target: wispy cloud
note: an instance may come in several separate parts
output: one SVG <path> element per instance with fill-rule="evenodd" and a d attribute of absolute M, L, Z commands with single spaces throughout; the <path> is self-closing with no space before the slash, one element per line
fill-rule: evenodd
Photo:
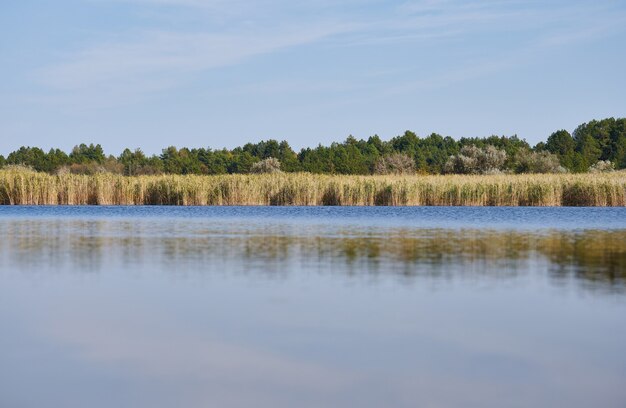
<path fill-rule="evenodd" d="M 350 27 L 340 24 L 328 24 L 294 30 L 289 28 L 264 33 L 234 34 L 155 32 L 144 32 L 137 38 L 124 42 L 96 45 L 71 56 L 68 61 L 44 68 L 38 73 L 45 84 L 61 89 L 74 89 L 98 85 L 105 83 L 110 85 L 140 78 L 145 79 L 167 73 L 174 74 L 186 74 L 236 63 L 252 56 L 268 53 L 281 49 L 313 42 L 346 31 Z"/>
<path fill-rule="evenodd" d="M 580 31 L 578 27 L 565 29 L 538 39 L 533 30 L 538 26 L 556 25 L 579 20 L 581 15 L 594 11 L 606 17 L 610 13 L 600 7 L 574 6 L 566 8 L 549 8 L 533 2 L 480 0 L 465 2 L 446 0 L 408 1 L 392 7 L 379 0 L 369 0 L 369 12 L 361 12 L 354 1 L 342 2 L 320 1 L 313 4 L 304 1 L 260 0 L 254 2 L 241 0 L 90 0 L 96 3 L 114 2 L 135 4 L 149 8 L 164 6 L 191 10 L 197 19 L 209 21 L 217 15 L 227 15 L 227 22 L 217 29 L 209 24 L 193 29 L 130 30 L 107 42 L 94 44 L 67 56 L 59 62 L 43 67 L 34 74 L 38 81 L 55 90 L 65 92 L 91 92 L 97 89 L 109 94 L 112 87 L 130 95 L 170 88 L 196 74 L 215 68 L 242 63 L 253 57 L 326 41 L 328 45 L 339 47 L 368 46 L 422 42 L 429 45 L 440 40 L 457 39 L 467 42 L 472 33 L 491 33 L 499 35 L 520 31 L 542 47 L 567 44 L 572 41 L 605 34 L 608 28 L 614 29 L 616 24 L 607 24 L 603 29 L 592 26 Z M 470 68 L 449 68 L 431 80 L 422 79 L 402 88 L 407 89 L 455 82 L 507 68 L 532 46 L 522 43 L 519 50 L 507 49 L 504 53 L 512 55 L 495 63 L 482 61 Z"/>
<path fill-rule="evenodd" d="M 474 8 L 465 7 L 459 12 L 449 12 L 434 16 L 415 15 L 417 10 L 429 10 L 450 11 L 447 2 L 431 0 L 410 5 L 405 4 L 398 8 L 387 8 L 385 15 L 353 15 L 339 9 L 330 2 L 318 2 L 315 7 L 297 1 L 289 4 L 276 0 L 263 0 L 259 2 L 212 0 L 108 0 L 149 6 L 162 5 L 197 9 L 201 16 L 236 13 L 229 30 L 216 31 L 209 27 L 191 32 L 184 30 L 144 30 L 128 32 L 122 40 L 117 33 L 113 41 L 98 43 L 69 55 L 62 61 L 42 68 L 37 73 L 38 80 L 55 89 L 68 90 L 96 87 L 100 85 L 131 85 L 137 89 L 151 77 L 167 75 L 183 75 L 238 63 L 254 56 L 270 53 L 287 48 L 305 45 L 336 37 L 334 44 L 344 46 L 393 42 L 426 40 L 460 34 L 468 28 L 459 28 L 460 23 L 471 21 L 475 24 L 500 17 L 499 13 L 485 13 L 478 15 Z M 264 13 L 273 15 L 273 24 L 268 24 L 267 19 L 259 16 Z M 163 81 L 165 86 L 172 81 Z"/>
<path fill-rule="evenodd" d="M 526 35 L 526 40 L 516 47 L 506 48 L 488 57 L 472 57 L 434 75 L 423 77 L 381 90 L 382 95 L 395 95 L 429 89 L 445 87 L 498 73 L 517 66 L 531 64 L 536 61 L 542 53 L 562 47 L 587 44 L 625 30 L 626 24 L 626 16 L 624 12 L 614 13 L 612 9 L 599 5 L 588 6 L 573 6 L 565 10 L 528 10 L 502 14 L 493 20 L 505 20 L 504 24 L 510 24 L 517 20 L 518 27 L 508 25 L 508 31 L 522 30 L 527 32 L 535 25 L 553 28 Z M 570 24 L 585 17 L 593 16 L 584 27 Z M 489 14 L 480 16 L 483 19 L 489 18 Z M 434 0 L 430 3 L 440 3 Z"/>

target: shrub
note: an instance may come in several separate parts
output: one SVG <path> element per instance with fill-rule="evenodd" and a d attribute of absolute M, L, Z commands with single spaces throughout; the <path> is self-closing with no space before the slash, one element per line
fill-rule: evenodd
<path fill-rule="evenodd" d="M 533 152 L 527 149 L 522 149 L 515 155 L 515 171 L 518 173 L 564 173 L 568 171 L 562 166 L 560 164 L 558 156 L 547 151 Z"/>
<path fill-rule="evenodd" d="M 415 162 L 410 156 L 400 153 L 393 153 L 393 154 L 381 157 L 376 162 L 374 168 L 374 174 L 408 174 L 415 173 Z"/>
<path fill-rule="evenodd" d="M 278 159 L 271 157 L 265 159 L 260 161 L 253 164 L 250 169 L 250 173 L 254 173 L 258 174 L 265 173 L 280 173 L 281 171 L 280 166 L 282 165 Z"/>
<path fill-rule="evenodd" d="M 134 169 L 134 175 L 140 176 L 141 175 L 155 175 L 162 174 L 161 170 L 155 166 L 148 164 L 143 164 L 145 165 L 140 165 Z"/>
<path fill-rule="evenodd" d="M 32 166 L 30 166 L 22 164 L 8 164 L 3 166 L 3 170 L 8 172 L 23 173 L 36 173 Z"/>
<path fill-rule="evenodd" d="M 503 172 L 507 156 L 506 152 L 491 145 L 481 148 L 474 145 L 469 145 L 463 147 L 458 155 L 450 156 L 444 167 L 445 173 L 470 174 L 498 174 Z"/>
<path fill-rule="evenodd" d="M 122 174 L 123 170 L 123 165 L 113 160 L 107 159 L 104 163 L 100 164 L 95 162 L 81 163 L 76 163 L 69 165 L 60 166 L 55 172 L 58 175 L 70 174 L 83 175 L 92 175 L 104 173 L 117 174 Z"/>
<path fill-rule="evenodd" d="M 66 165 L 64 165 L 57 168 L 54 174 L 61 176 L 66 175 L 71 173 L 70 168 L 70 166 Z"/>
<path fill-rule="evenodd" d="M 590 167 L 588 171 L 592 173 L 609 172 L 614 171 L 614 165 L 611 161 L 607 160 L 600 160 Z"/>

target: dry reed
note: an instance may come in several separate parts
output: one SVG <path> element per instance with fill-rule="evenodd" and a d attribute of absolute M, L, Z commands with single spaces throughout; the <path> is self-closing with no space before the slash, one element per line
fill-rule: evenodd
<path fill-rule="evenodd" d="M 203 176 L 162 175 L 129 177 L 111 174 L 83 175 L 52 175 L 19 169 L 0 170 L 0 204 L 11 205 L 327 205 L 460 206 L 626 206 L 626 171 L 597 174 L 485 175 L 371 176 L 317 175 L 305 173 Z"/>

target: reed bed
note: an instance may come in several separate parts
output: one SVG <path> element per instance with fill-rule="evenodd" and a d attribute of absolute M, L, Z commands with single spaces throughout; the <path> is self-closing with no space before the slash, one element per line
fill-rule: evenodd
<path fill-rule="evenodd" d="M 597 174 L 486 175 L 482 176 L 448 175 L 368 176 L 320 175 L 304 173 L 291 173 L 256 175 L 183 176 L 179 175 L 165 175 L 128 177 L 114 174 L 82 175 L 52 175 L 19 169 L 0 170 L 0 204 L 7 205 L 267 205 L 299 205 L 316 206 L 320 205 L 391 206 L 626 206 L 626 171 Z"/>

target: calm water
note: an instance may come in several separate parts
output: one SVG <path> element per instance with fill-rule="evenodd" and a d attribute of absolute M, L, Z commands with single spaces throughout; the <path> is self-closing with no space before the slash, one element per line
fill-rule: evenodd
<path fill-rule="evenodd" d="M 574 407 L 626 407 L 626 209 L 554 208 L 323 208 L 37 207 L 0 207 L 0 407 L 506 407 L 551 406 Z"/>

